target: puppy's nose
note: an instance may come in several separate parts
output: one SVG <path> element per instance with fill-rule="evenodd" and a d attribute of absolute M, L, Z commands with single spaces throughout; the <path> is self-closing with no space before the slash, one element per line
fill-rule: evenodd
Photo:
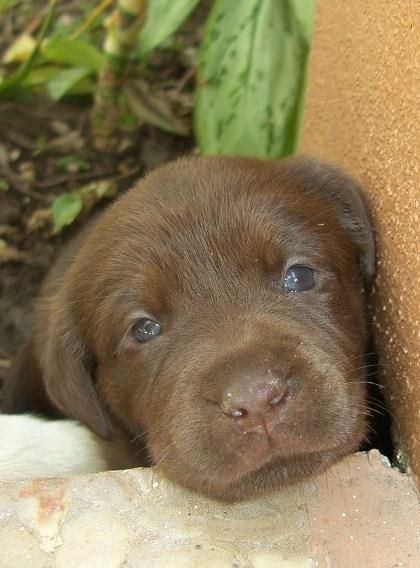
<path fill-rule="evenodd" d="M 265 431 L 268 436 L 278 422 L 277 418 L 280 410 L 287 404 L 288 394 L 288 386 L 287 381 L 283 374 L 269 370 L 265 372 L 249 372 L 235 378 L 226 388 L 222 396 L 221 407 L 225 415 L 232 417 L 236 425 L 245 433 L 259 430 Z"/>

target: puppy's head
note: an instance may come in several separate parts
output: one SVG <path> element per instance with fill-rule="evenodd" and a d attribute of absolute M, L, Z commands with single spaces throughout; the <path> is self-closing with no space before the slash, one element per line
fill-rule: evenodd
<path fill-rule="evenodd" d="M 223 499 L 237 499 L 268 491 L 321 470 L 342 456 L 356 449 L 365 434 L 363 360 L 366 336 L 363 309 L 363 288 L 373 274 L 373 241 L 366 212 L 355 181 L 331 167 L 302 157 L 278 162 L 236 158 L 188 158 L 163 167 L 147 177 L 108 210 L 86 241 L 54 299 L 59 309 L 52 313 L 44 360 L 47 387 L 52 400 L 67 413 L 80 419 L 101 435 L 109 434 L 110 420 L 122 424 L 131 437 L 143 439 L 154 461 L 173 479 L 186 486 Z"/>

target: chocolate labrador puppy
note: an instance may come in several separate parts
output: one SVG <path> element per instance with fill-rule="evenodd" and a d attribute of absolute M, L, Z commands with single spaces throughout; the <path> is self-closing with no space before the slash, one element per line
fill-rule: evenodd
<path fill-rule="evenodd" d="M 5 412 L 46 411 L 77 419 L 103 438 L 124 438 L 131 442 L 132 454 L 145 449 L 152 463 L 158 464 L 170 478 L 187 487 L 223 500 L 237 500 L 268 492 L 319 472 L 357 448 L 366 435 L 364 353 L 366 343 L 365 292 L 374 270 L 374 243 L 368 218 L 357 182 L 333 167 L 304 157 L 275 161 L 230 157 L 192 157 L 173 162 L 151 173 L 117 201 L 63 255 L 47 279 L 38 302 L 34 330 L 5 387 Z"/>

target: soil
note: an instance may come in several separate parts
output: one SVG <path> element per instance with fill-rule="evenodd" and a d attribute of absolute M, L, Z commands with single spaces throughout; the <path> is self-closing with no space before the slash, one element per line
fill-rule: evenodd
<path fill-rule="evenodd" d="M 146 171 L 190 151 L 194 148 L 193 136 L 175 136 L 144 122 L 116 132 L 115 152 L 103 153 L 95 150 L 90 138 L 89 119 L 92 102 L 91 97 L 70 98 L 59 104 L 41 95 L 28 94 L 19 100 L 0 101 L 0 384 L 24 338 L 30 331 L 34 303 L 43 278 L 63 245 L 93 213 L 109 204 L 109 199 L 102 199 L 80 215 L 76 221 L 58 234 L 54 233 L 49 209 L 55 198 L 63 193 L 78 190 L 87 183 L 103 180 L 115 180 L 118 194 L 130 187 L 136 179 Z M 168 48 L 157 50 L 150 60 L 142 78 L 166 103 L 175 120 L 180 118 L 191 127 L 192 104 L 194 85 L 194 64 L 197 47 L 207 9 L 207 2 L 203 2 L 177 34 L 175 40 L 177 49 Z M 17 2 L 15 7 L 0 14 L 0 59 L 5 50 L 20 33 L 41 21 L 37 13 L 41 5 L 45 8 L 45 2 Z M 77 17 L 77 2 L 59 2 L 59 17 Z"/>

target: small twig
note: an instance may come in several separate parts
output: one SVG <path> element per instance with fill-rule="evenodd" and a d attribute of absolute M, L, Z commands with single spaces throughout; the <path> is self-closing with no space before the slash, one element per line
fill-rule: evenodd
<path fill-rule="evenodd" d="M 23 134 L 18 132 L 12 131 L 11 129 L 5 132 L 0 131 L 0 137 L 5 137 L 2 139 L 8 139 L 14 144 L 18 145 L 19 147 L 24 148 L 28 150 L 33 150 L 33 142 L 27 137 Z"/>
<path fill-rule="evenodd" d="M 4 172 L 4 170 L 1 174 L 7 181 L 10 185 L 13 191 L 20 194 L 42 202 L 46 203 L 50 203 L 50 198 L 35 191 L 31 190 L 24 186 L 22 181 L 19 176 L 10 172 Z"/>
<path fill-rule="evenodd" d="M 78 173 L 74 173 L 66 175 L 51 177 L 47 180 L 35 181 L 34 184 L 37 188 L 48 189 L 60 185 L 64 184 L 70 181 L 72 182 L 83 181 L 88 181 L 105 178 L 112 176 L 112 172 L 82 172 Z"/>
<path fill-rule="evenodd" d="M 41 17 L 37 16 L 31 20 L 25 27 L 21 35 L 32 35 L 42 22 L 42 21 Z"/>
<path fill-rule="evenodd" d="M 122 174 L 118 174 L 114 172 L 84 172 L 74 175 L 74 174 L 66 176 L 57 176 L 48 180 L 33 182 L 38 187 L 44 189 L 49 189 L 66 183 L 70 181 L 99 181 L 109 179 L 113 181 L 119 181 L 132 176 L 140 172 L 142 167 L 137 166 L 129 171 Z"/>
<path fill-rule="evenodd" d="M 97 17 L 108 8 L 112 1 L 113 0 L 102 0 L 88 15 L 85 20 L 82 24 L 69 38 L 73 40 L 76 39 L 85 31 L 89 28 Z"/>
<path fill-rule="evenodd" d="M 191 68 L 190 67 L 184 74 L 181 78 L 173 92 L 174 92 L 174 96 L 176 97 L 181 93 L 185 86 L 194 75 L 195 73 L 195 69 Z"/>
<path fill-rule="evenodd" d="M 114 181 L 120 181 L 130 177 L 140 172 L 142 168 L 140 166 L 136 166 L 136 167 L 129 171 L 121 174 L 119 174 L 111 178 Z"/>
<path fill-rule="evenodd" d="M 28 197 L 41 201 L 47 202 L 49 201 L 48 197 L 31 190 L 26 187 L 26 182 L 17 174 L 11 169 L 8 163 L 7 158 L 1 151 L 0 153 L 0 177 L 3 177 L 10 185 L 14 191 Z"/>

